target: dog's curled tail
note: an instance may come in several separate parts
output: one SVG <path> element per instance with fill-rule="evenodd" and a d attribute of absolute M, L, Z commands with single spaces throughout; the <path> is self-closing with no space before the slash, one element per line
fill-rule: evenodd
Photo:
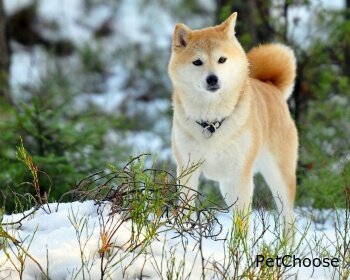
<path fill-rule="evenodd" d="M 250 77 L 266 82 L 270 82 L 278 88 L 282 93 L 286 101 L 289 98 L 293 90 L 296 73 L 296 59 L 292 49 L 282 44 L 265 44 L 254 48 L 247 54 L 250 65 Z"/>

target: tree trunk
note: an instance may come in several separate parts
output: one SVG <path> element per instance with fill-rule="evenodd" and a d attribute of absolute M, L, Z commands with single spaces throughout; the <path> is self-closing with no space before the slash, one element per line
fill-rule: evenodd
<path fill-rule="evenodd" d="M 2 96 L 6 98 L 6 99 L 10 99 L 9 86 L 9 76 L 10 58 L 9 51 L 6 28 L 6 18 L 2 0 L 0 0 L 0 97 Z"/>
<path fill-rule="evenodd" d="M 347 37 L 345 40 L 344 52 L 345 64 L 344 74 L 349 77 L 350 75 L 350 44 L 348 38 L 350 37 L 348 34 Z M 350 0 L 346 0 L 346 4 L 345 19 L 347 22 L 350 22 Z"/>

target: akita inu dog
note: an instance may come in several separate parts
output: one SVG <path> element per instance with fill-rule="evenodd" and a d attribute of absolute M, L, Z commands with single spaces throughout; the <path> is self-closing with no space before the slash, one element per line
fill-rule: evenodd
<path fill-rule="evenodd" d="M 172 136 L 172 147 L 179 175 L 190 162 L 203 162 L 194 172 L 183 178 L 180 183 L 197 190 L 199 177 L 202 172 L 207 178 L 219 181 L 221 192 L 228 205 L 233 205 L 239 210 L 249 211 L 253 193 L 253 176 L 257 171 L 262 174 L 269 186 L 286 223 L 290 224 L 294 221 L 293 207 L 296 189 L 296 173 L 298 142 L 297 130 L 289 112 L 286 101 L 292 93 L 296 72 L 296 61 L 293 51 L 286 46 L 279 44 L 267 44 L 254 48 L 246 54 L 235 36 L 236 12 L 220 25 L 199 30 L 192 30 L 183 24 L 177 24 L 174 31 L 172 45 L 172 53 L 168 69 L 173 87 L 173 106 L 174 110 Z M 188 195 L 194 195 L 190 190 Z"/>

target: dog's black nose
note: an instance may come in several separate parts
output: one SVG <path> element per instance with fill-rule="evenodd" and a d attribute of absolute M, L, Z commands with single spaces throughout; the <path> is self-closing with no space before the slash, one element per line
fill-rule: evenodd
<path fill-rule="evenodd" d="M 218 77 L 215 75 L 209 75 L 206 80 L 208 85 L 210 86 L 214 86 L 217 85 L 218 81 Z"/>

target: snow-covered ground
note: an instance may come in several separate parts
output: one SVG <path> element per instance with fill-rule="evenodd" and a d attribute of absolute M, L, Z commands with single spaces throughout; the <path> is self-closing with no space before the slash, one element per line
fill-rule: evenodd
<path fill-rule="evenodd" d="M 52 203 L 45 207 L 45 211 L 41 209 L 24 219 L 20 224 L 10 225 L 4 227 L 9 234 L 20 242 L 20 246 L 25 249 L 30 257 L 25 257 L 23 280 L 41 279 L 42 271 L 49 274 L 50 279 L 101 279 L 101 267 L 108 266 L 106 279 L 139 279 L 146 276 L 150 279 L 166 279 L 169 272 L 173 266 L 176 271 L 182 271 L 185 279 L 200 279 L 202 271 L 202 262 L 205 266 L 204 271 L 207 279 L 213 279 L 213 263 L 223 265 L 227 259 L 227 236 L 232 224 L 231 213 L 219 215 L 219 223 L 224 226 L 218 240 L 204 239 L 202 244 L 203 262 L 199 250 L 198 242 L 190 236 L 185 234 L 181 239 L 174 230 L 167 229 L 162 233 L 140 254 L 140 247 L 132 252 L 127 251 L 132 235 L 132 226 L 130 221 L 122 222 L 119 214 L 110 215 L 110 204 L 106 203 L 102 206 L 95 205 L 93 201 L 60 204 Z M 321 225 L 313 224 L 308 215 L 302 214 L 299 209 L 297 216 L 297 225 L 298 232 L 295 244 L 302 240 L 301 245 L 295 254 L 298 258 L 307 257 L 311 259 L 319 257 L 314 248 L 318 239 L 317 248 L 325 248 L 334 255 L 336 241 L 334 213 L 328 212 L 328 221 Z M 264 242 L 273 249 L 276 235 L 275 219 L 273 215 L 254 212 L 251 217 L 248 244 L 252 244 L 265 228 L 269 228 L 258 243 Z M 0 279 L 20 279 L 15 267 L 19 268 L 18 248 L 11 241 L 6 252 L 0 250 Z M 297 279 L 339 279 L 333 268 L 311 267 L 292 268 L 286 275 L 297 275 Z M 111 252 L 117 253 L 110 264 L 101 258 L 102 239 L 105 233 L 111 232 L 116 229 L 109 242 Z M 6 223 L 18 221 L 30 210 L 23 213 L 5 216 L 2 223 Z M 251 261 L 255 260 L 257 254 L 263 254 L 260 244 L 249 253 Z M 243 258 L 240 264 L 242 269 L 246 264 L 247 260 Z M 141 240 L 146 233 L 144 232 L 137 236 Z M 264 217 L 266 224 L 262 226 L 262 217 Z"/>

